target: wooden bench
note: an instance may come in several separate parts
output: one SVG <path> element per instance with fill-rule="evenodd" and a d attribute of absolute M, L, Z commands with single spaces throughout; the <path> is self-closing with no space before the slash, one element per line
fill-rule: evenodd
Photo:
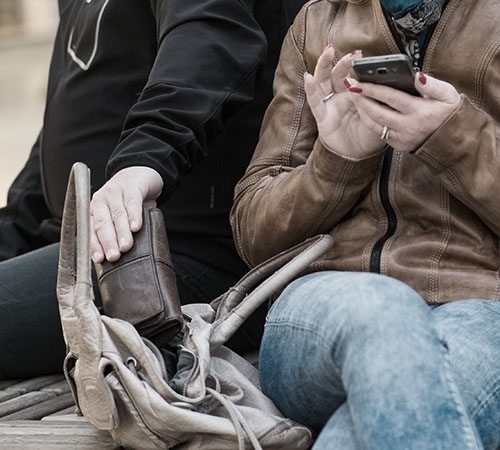
<path fill-rule="evenodd" d="M 76 414 L 74 402 L 68 385 L 62 375 L 35 378 L 23 381 L 0 381 L 0 449 L 11 450 L 116 450 L 122 448 L 114 443 L 107 432 L 99 430 L 82 416 Z"/>
<path fill-rule="evenodd" d="M 115 444 L 107 432 L 98 429 L 86 419 L 75 412 L 76 408 L 69 386 L 62 375 L 55 375 L 23 380 L 0 381 L 0 450 L 118 450 L 123 448 Z M 253 352 L 244 356 L 254 365 L 258 366 L 258 352 Z"/>

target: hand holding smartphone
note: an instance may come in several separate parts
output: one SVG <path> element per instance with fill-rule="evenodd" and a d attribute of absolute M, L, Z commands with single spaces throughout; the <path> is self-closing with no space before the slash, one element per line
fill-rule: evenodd
<path fill-rule="evenodd" d="M 404 91 L 413 95 L 420 95 L 414 86 L 414 81 L 415 73 L 408 56 L 404 54 L 393 54 L 373 57 L 365 57 L 354 60 L 352 67 L 357 79 L 361 82 L 366 82 L 386 85 Z"/>

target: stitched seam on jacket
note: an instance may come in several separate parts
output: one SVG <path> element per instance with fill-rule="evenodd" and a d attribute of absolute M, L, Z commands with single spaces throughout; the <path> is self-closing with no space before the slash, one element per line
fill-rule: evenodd
<path fill-rule="evenodd" d="M 439 263 L 447 247 L 452 234 L 450 220 L 449 208 L 450 206 L 448 193 L 444 187 L 441 187 L 441 204 L 440 211 L 442 211 L 441 217 L 443 229 L 440 242 L 436 246 L 434 253 L 431 258 L 431 265 L 429 277 L 429 284 L 428 293 L 429 303 L 435 303 L 438 301 L 439 281 Z"/>
<path fill-rule="evenodd" d="M 283 154 L 283 160 L 285 164 L 290 164 L 293 145 L 296 141 L 301 120 L 306 103 L 306 99 L 303 80 L 302 82 L 303 73 L 306 71 L 307 67 L 304 57 L 306 18 L 306 14 L 301 16 L 302 20 L 300 26 L 300 33 L 297 37 L 292 31 L 291 37 L 302 57 L 302 63 L 300 67 L 301 71 L 295 72 L 296 84 L 299 88 L 297 94 L 297 101 L 294 108 L 291 126 L 287 141 L 285 143 Z"/>
<path fill-rule="evenodd" d="M 471 209 L 478 211 L 487 219 L 496 226 L 500 227 L 500 222 L 496 220 L 493 216 L 474 200 L 462 186 L 459 180 L 455 174 L 449 169 L 445 168 L 438 162 L 428 154 L 423 153 L 419 156 L 426 161 L 434 168 L 438 171 L 443 173 L 443 174 L 450 182 L 462 196 L 466 205 L 470 207 L 471 205 L 475 206 Z"/>

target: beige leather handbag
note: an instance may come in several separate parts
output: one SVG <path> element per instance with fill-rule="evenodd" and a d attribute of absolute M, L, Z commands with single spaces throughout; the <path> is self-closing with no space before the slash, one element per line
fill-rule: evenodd
<path fill-rule="evenodd" d="M 182 333 L 160 349 L 138 334 L 132 323 L 100 314 L 93 302 L 89 245 L 89 172 L 85 165 L 78 163 L 72 169 L 64 209 L 57 291 L 63 330 L 68 349 L 64 370 L 79 409 L 84 416 L 100 429 L 108 430 L 115 441 L 127 449 L 147 450 L 165 449 L 218 450 L 251 449 L 299 450 L 311 448 L 313 442 L 310 430 L 284 417 L 271 401 L 260 391 L 257 368 L 231 351 L 223 345 L 253 311 L 331 247 L 331 236 L 320 236 L 279 255 L 251 271 L 235 286 L 209 305 L 190 305 L 182 308 L 188 317 Z"/>

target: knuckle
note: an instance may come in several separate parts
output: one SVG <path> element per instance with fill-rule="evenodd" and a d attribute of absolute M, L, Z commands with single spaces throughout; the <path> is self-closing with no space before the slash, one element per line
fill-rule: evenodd
<path fill-rule="evenodd" d="M 106 222 L 103 218 L 99 217 L 95 217 L 93 221 L 93 228 L 96 234 L 100 234 L 106 226 Z"/>
<path fill-rule="evenodd" d="M 397 105 L 399 102 L 400 97 L 400 93 L 398 90 L 392 89 L 387 92 L 386 97 L 385 103 L 388 105 Z"/>
<path fill-rule="evenodd" d="M 125 216 L 126 218 L 126 213 L 123 209 L 119 209 L 111 212 L 111 217 L 113 222 L 117 222 L 121 221 L 124 217 Z"/>

